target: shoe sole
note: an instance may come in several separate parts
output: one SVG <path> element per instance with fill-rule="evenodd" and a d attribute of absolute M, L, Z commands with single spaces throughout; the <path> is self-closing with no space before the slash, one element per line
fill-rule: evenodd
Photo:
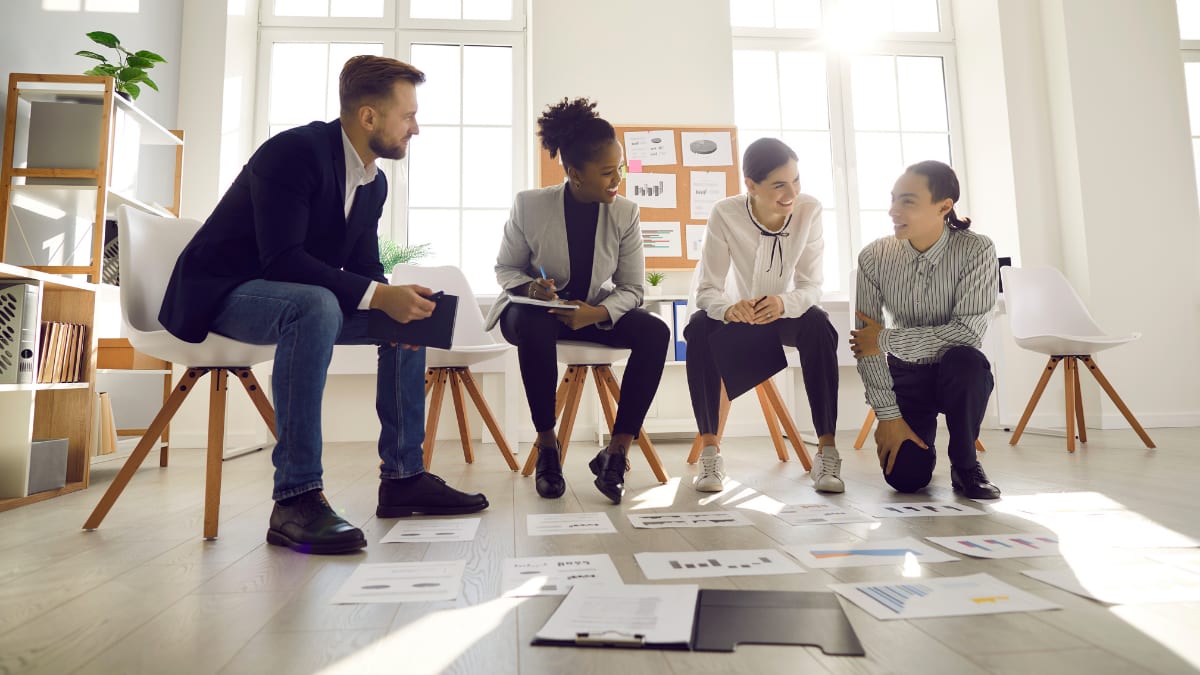
<path fill-rule="evenodd" d="M 411 516 L 415 514 L 436 515 L 460 515 L 478 512 L 488 508 L 489 504 L 486 500 L 480 505 L 453 507 L 385 507 L 381 506 L 377 507 L 376 516 L 380 518 L 401 518 Z"/>
<path fill-rule="evenodd" d="M 716 493 L 721 492 L 725 489 L 723 483 L 720 485 L 710 485 L 702 486 L 698 483 L 694 483 L 693 486 L 696 491 L 708 493 Z"/>
<path fill-rule="evenodd" d="M 276 546 L 286 547 L 299 553 L 321 555 L 331 555 L 353 553 L 357 552 L 367 547 L 365 537 L 354 542 L 346 543 L 312 544 L 294 541 L 284 534 L 269 528 L 266 538 L 267 543 Z"/>
<path fill-rule="evenodd" d="M 814 488 L 817 492 L 834 493 L 845 493 L 845 488 L 844 484 L 835 487 L 823 486 L 815 483 Z"/>
<path fill-rule="evenodd" d="M 589 463 L 589 468 L 597 478 L 593 483 L 597 489 L 615 505 L 620 505 L 623 495 L 623 489 L 619 489 L 615 492 L 611 492 L 605 488 L 602 484 L 599 477 L 601 472 L 601 466 L 596 456 Z"/>

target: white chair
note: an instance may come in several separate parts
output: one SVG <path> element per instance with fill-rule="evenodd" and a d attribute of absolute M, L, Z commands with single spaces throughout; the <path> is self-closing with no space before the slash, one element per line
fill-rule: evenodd
<path fill-rule="evenodd" d="M 395 284 L 418 284 L 459 297 L 451 349 L 428 348 L 426 352 L 426 366 L 425 394 L 433 392 L 428 411 L 423 451 L 425 468 L 430 468 L 441 409 L 447 383 L 452 394 L 465 461 L 473 464 L 474 455 L 463 393 L 465 388 L 511 470 L 516 472 L 519 467 L 505 438 L 471 372 L 471 366 L 502 356 L 510 349 L 510 345 L 497 343 L 484 328 L 484 320 L 476 299 L 464 274 L 455 266 L 426 267 L 402 264 L 396 266 L 390 280 Z"/>
<path fill-rule="evenodd" d="M 1068 281 L 1057 269 L 1049 267 L 1023 268 L 1004 267 L 1001 272 L 1005 291 L 1006 308 L 1015 342 L 1022 348 L 1048 355 L 1049 359 L 1010 441 L 1010 445 L 1016 445 L 1052 374 L 1060 362 L 1064 363 L 1066 438 L 1068 452 L 1075 451 L 1075 423 L 1077 419 L 1079 442 L 1087 443 L 1086 427 L 1079 385 L 1079 361 L 1093 375 L 1148 448 L 1155 448 L 1154 443 L 1118 395 L 1093 359 L 1091 354 L 1139 339 L 1140 333 L 1115 336 L 1106 334 L 1095 322 L 1082 301 Z"/>
<path fill-rule="evenodd" d="M 275 433 L 274 411 L 249 367 L 273 359 L 275 347 L 248 344 L 210 333 L 202 343 L 194 344 L 179 340 L 164 329 L 157 318 L 168 283 L 178 256 L 202 224 L 195 220 L 157 217 L 122 205 L 117 211 L 120 272 L 120 295 L 123 321 L 131 346 L 147 355 L 187 366 L 186 371 L 83 526 L 88 531 L 98 527 L 183 402 L 205 374 L 211 374 L 204 519 L 203 532 L 206 539 L 216 539 L 218 530 L 222 459 L 224 445 L 227 374 L 232 374 L 244 387 L 270 430 Z"/>
<path fill-rule="evenodd" d="M 560 461 L 564 462 L 572 431 L 588 372 L 592 372 L 597 392 L 610 435 L 615 421 L 616 406 L 620 400 L 620 387 L 611 369 L 613 364 L 628 358 L 630 350 L 581 341 L 561 340 L 557 342 L 557 360 L 567 367 L 556 393 L 555 414 L 558 431 L 557 440 L 560 452 Z M 646 431 L 643 427 L 639 431 L 637 441 L 659 483 L 666 483 L 669 478 Z M 534 444 L 521 474 L 529 477 L 535 470 L 539 448 Z"/>

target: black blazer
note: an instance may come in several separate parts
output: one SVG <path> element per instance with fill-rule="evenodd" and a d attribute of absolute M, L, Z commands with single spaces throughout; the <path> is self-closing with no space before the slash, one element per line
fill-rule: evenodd
<path fill-rule="evenodd" d="M 334 292 L 344 312 L 355 311 L 372 280 L 386 283 L 378 252 L 377 227 L 387 193 L 387 182 L 382 170 L 373 182 L 358 188 L 349 218 L 344 217 L 345 159 L 340 121 L 312 123 L 280 133 L 266 142 L 254 153 L 208 219 L 178 257 L 158 318 L 174 336 L 192 343 L 203 342 L 224 298 L 237 286 L 254 278 L 322 286 Z"/>

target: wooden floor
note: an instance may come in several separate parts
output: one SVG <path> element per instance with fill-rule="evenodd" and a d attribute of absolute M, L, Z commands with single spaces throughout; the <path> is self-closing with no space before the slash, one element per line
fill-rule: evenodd
<path fill-rule="evenodd" d="M 1019 574 L 1022 569 L 1068 565 L 1063 558 L 955 562 L 926 566 L 922 574 L 947 577 L 983 571 L 1063 605 L 1062 611 L 976 617 L 880 622 L 842 601 L 868 655 L 864 658 L 827 657 L 813 647 L 742 646 L 732 654 L 532 647 L 530 640 L 559 602 L 557 598 L 498 599 L 500 561 L 509 556 L 609 553 L 627 583 L 644 583 L 634 552 L 770 547 L 793 543 L 1030 530 L 1030 523 L 1013 516 L 896 519 L 868 525 L 790 527 L 767 513 L 772 504 L 820 501 L 798 461 L 779 463 L 767 439 L 732 439 L 724 445 L 732 488 L 719 495 L 702 495 L 687 487 L 695 468 L 685 466 L 687 443 L 658 445 L 673 481 L 658 487 L 640 455 L 634 457 L 625 503 L 613 507 L 595 490 L 585 464 L 595 449 L 580 439 L 570 446 L 567 495 L 553 502 L 536 497 L 533 480 L 508 471 L 494 446 L 476 447 L 477 463 L 465 466 L 455 442 L 440 442 L 433 469 L 461 489 L 485 491 L 492 505 L 471 543 L 379 544 L 394 521 L 376 519 L 377 462 L 371 444 L 332 444 L 325 451 L 327 496 L 343 515 L 366 531 L 370 545 L 364 554 L 339 557 L 303 556 L 263 543 L 270 508 L 271 468 L 267 452 L 226 462 L 219 540 L 201 540 L 203 455 L 198 451 L 175 450 L 168 470 L 149 460 L 98 532 L 79 529 L 118 467 L 112 462 L 94 467 L 91 489 L 0 514 L 0 673 L 84 673 L 437 673 L 764 673 L 1191 673 L 1200 665 L 1200 605 L 1193 603 L 1110 607 L 1066 593 Z M 1065 453 L 1063 438 L 1027 435 L 1019 448 L 1009 448 L 1003 432 L 984 432 L 984 467 L 1007 495 L 1055 491 L 1098 491 L 1176 531 L 1200 538 L 1196 488 L 1200 467 L 1200 429 L 1152 429 L 1158 450 L 1145 451 L 1131 431 L 1089 431 L 1089 444 L 1074 455 Z M 343 606 L 329 605 L 329 597 L 360 563 L 464 558 L 468 568 L 458 602 Z M 736 508 L 749 515 L 755 527 L 656 531 L 634 530 L 624 514 L 636 508 Z M 820 590 L 832 582 L 898 578 L 897 568 L 869 567 L 789 575 L 698 580 L 706 588 Z M 847 492 L 830 500 L 843 504 L 901 500 L 882 482 L 873 452 L 854 452 L 849 433 L 840 435 Z M 529 538 L 525 532 L 526 513 L 608 511 L 619 534 Z M 918 501 L 953 499 L 943 452 L 933 486 Z"/>

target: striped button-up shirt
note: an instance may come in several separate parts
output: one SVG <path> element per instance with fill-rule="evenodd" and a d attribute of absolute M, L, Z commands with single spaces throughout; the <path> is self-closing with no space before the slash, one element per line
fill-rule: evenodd
<path fill-rule="evenodd" d="M 946 351 L 955 346 L 980 347 L 998 296 L 998 265 L 994 244 L 985 236 L 966 230 L 951 230 L 947 226 L 934 246 L 920 253 L 906 240 L 899 240 L 892 236 L 879 239 L 866 246 L 860 254 L 857 277 L 856 310 L 886 326 L 879 335 L 880 354 L 859 359 L 857 366 L 865 386 L 866 399 L 881 420 L 901 418 L 887 361 L 886 353 L 908 363 L 925 364 L 937 363 Z M 864 322 L 856 318 L 856 328 L 864 328 Z"/>

